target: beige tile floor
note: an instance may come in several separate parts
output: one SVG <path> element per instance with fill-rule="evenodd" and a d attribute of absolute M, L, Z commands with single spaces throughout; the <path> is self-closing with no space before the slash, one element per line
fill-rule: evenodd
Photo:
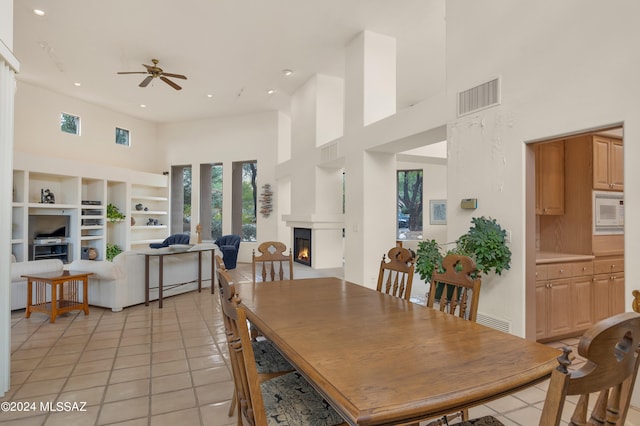
<path fill-rule="evenodd" d="M 55 324 L 50 324 L 47 315 L 35 313 L 27 320 L 23 311 L 12 312 L 11 388 L 0 401 L 26 402 L 36 410 L 15 412 L 0 412 L 0 426 L 17 425 L 188 425 L 236 425 L 236 419 L 227 416 L 233 384 L 227 359 L 222 320 L 216 295 L 204 291 L 187 293 L 164 300 L 164 308 L 159 310 L 156 303 L 127 308 L 119 313 L 91 306 L 90 316 L 75 311 L 58 317 Z M 506 425 L 537 425 L 546 390 L 546 382 L 471 410 L 472 417 L 488 414 L 496 415 Z M 45 404 L 57 402 L 77 403 L 78 411 L 48 410 Z M 250 279 L 250 265 L 242 264 L 232 273 L 237 281 Z M 631 409 L 626 424 L 640 426 L 640 410 Z M 319 273 L 305 268 L 296 271 L 297 277 Z M 576 345 L 577 339 L 554 343 L 555 346 Z M 321 275 L 331 275 L 337 271 L 321 271 Z"/>

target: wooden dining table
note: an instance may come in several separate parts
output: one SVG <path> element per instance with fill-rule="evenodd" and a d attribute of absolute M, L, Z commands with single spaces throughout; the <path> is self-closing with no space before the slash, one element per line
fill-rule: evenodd
<path fill-rule="evenodd" d="M 352 425 L 378 425 L 405 424 L 471 407 L 516 392 L 546 379 L 557 364 L 559 350 L 450 315 L 337 278 L 313 278 L 264 283 L 237 283 L 237 289 L 248 318 L 281 352 L 324 398 Z"/>

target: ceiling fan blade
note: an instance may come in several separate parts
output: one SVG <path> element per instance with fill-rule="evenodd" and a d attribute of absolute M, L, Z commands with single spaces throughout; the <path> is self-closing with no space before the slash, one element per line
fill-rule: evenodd
<path fill-rule="evenodd" d="M 117 74 L 147 74 L 147 72 L 141 71 L 137 72 L 117 72 Z"/>
<path fill-rule="evenodd" d="M 161 76 L 160 79 L 172 87 L 177 90 L 181 90 L 183 88 L 181 87 L 175 83 L 163 76 Z"/>
<path fill-rule="evenodd" d="M 139 87 L 145 87 L 150 83 L 153 78 L 153 76 L 149 75 L 139 84 Z"/>
<path fill-rule="evenodd" d="M 168 73 L 164 72 L 162 75 L 169 77 L 176 78 L 185 79 L 186 81 L 187 77 L 186 76 L 178 74 Z"/>

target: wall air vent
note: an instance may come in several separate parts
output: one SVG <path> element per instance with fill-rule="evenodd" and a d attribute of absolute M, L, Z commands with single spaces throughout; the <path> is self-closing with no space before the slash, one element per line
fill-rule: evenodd
<path fill-rule="evenodd" d="M 511 332 L 511 323 L 502 319 L 495 318 L 495 317 L 484 314 L 478 313 L 477 315 L 476 322 L 502 332 L 509 333 Z"/>
<path fill-rule="evenodd" d="M 500 96 L 500 78 L 497 78 L 474 87 L 458 93 L 458 104 L 457 113 L 458 117 L 470 114 L 477 111 L 499 105 L 501 101 Z"/>

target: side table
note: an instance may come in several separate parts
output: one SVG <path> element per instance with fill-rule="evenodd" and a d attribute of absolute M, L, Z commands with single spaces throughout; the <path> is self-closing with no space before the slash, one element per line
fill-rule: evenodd
<path fill-rule="evenodd" d="M 72 273 L 68 271 L 55 272 L 21 275 L 28 280 L 26 311 L 25 315 L 28 319 L 32 312 L 43 312 L 50 315 L 50 322 L 54 323 L 57 315 L 74 310 L 83 310 L 85 315 L 89 315 L 88 298 L 88 276 L 93 274 L 80 272 Z M 47 286 L 51 287 L 51 301 L 47 303 Z M 82 291 L 79 290 L 82 283 Z M 35 302 L 34 299 L 34 289 L 35 291 Z"/>

